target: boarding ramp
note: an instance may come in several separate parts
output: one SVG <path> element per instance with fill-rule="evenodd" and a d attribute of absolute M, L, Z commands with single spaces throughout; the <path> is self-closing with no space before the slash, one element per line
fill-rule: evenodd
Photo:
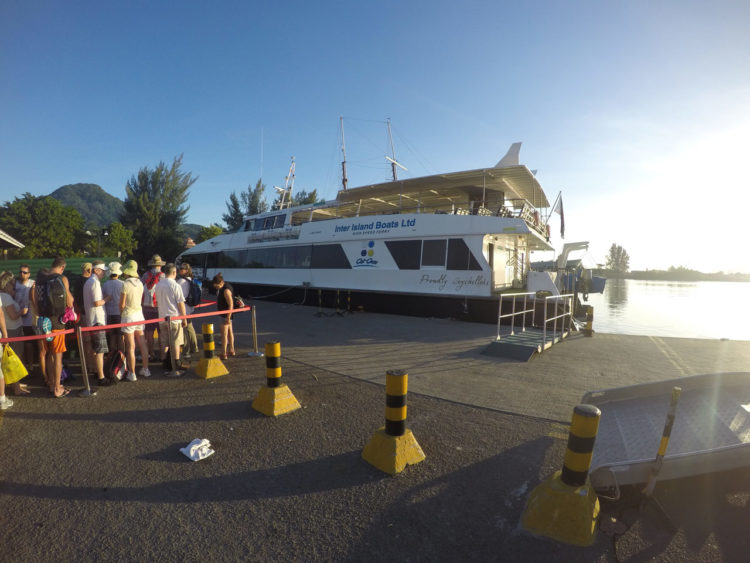
<path fill-rule="evenodd" d="M 694 376 L 593 392 L 584 395 L 582 403 L 596 405 L 602 412 L 591 465 L 590 478 L 596 491 L 613 493 L 618 498 L 620 486 L 647 483 L 659 449 L 673 387 L 682 388 L 666 453 L 658 476 L 659 480 L 679 478 L 727 470 L 750 465 L 750 372 L 733 372 Z"/>
<path fill-rule="evenodd" d="M 534 354 L 540 354 L 569 335 L 573 325 L 572 317 L 573 295 L 541 295 L 535 292 L 504 294 L 499 301 L 499 307 L 496 340 L 492 342 L 483 350 L 482 354 L 525 361 L 529 361 Z"/>

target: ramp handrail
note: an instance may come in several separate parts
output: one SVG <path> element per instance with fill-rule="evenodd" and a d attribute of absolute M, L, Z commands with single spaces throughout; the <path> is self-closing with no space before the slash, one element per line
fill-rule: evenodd
<path fill-rule="evenodd" d="M 500 332 L 502 319 L 510 317 L 511 319 L 511 332 L 508 334 L 513 336 L 515 327 L 515 317 L 518 315 L 522 315 L 522 327 L 521 331 L 525 332 L 526 328 L 525 323 L 526 317 L 526 313 L 534 313 L 533 302 L 531 309 L 528 309 L 528 296 L 534 296 L 535 292 L 525 292 L 521 293 L 505 294 L 500 296 L 499 303 L 496 340 L 497 342 L 501 340 Z M 507 297 L 512 297 L 513 301 L 511 311 L 511 313 L 502 314 L 502 310 L 503 298 Z M 516 298 L 523 297 L 523 310 L 519 311 L 516 311 Z"/>
<path fill-rule="evenodd" d="M 574 294 L 570 294 L 556 295 L 544 297 L 544 311 L 543 334 L 543 344 L 546 344 L 547 338 L 546 336 L 548 323 L 553 322 L 553 327 L 552 331 L 553 337 L 553 344 L 557 329 L 557 322 L 560 318 L 560 332 L 565 334 L 565 320 L 567 317 L 567 330 L 569 333 L 572 323 L 572 311 Z M 559 300 L 563 301 L 563 312 L 548 318 L 548 299 Z"/>

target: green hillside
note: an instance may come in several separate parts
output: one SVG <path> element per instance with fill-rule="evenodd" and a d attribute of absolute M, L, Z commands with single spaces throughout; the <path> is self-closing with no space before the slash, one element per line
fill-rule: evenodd
<path fill-rule="evenodd" d="M 49 195 L 64 205 L 75 208 L 84 219 L 86 225 L 104 227 L 118 220 L 125 206 L 122 200 L 104 191 L 99 185 L 79 183 L 75 184 L 62 186 Z"/>

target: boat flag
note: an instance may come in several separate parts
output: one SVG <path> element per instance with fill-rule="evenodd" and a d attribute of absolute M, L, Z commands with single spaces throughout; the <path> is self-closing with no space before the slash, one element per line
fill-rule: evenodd
<path fill-rule="evenodd" d="M 565 225 L 563 205 L 562 199 L 561 195 L 560 195 L 556 204 L 552 212 L 557 212 L 560 216 L 560 222 L 561 220 L 560 226 L 561 238 L 563 238 L 564 240 Z"/>

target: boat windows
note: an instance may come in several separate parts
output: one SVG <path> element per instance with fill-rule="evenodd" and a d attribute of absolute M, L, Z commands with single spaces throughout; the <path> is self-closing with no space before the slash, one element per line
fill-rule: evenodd
<path fill-rule="evenodd" d="M 448 270 L 481 270 L 481 266 L 469 249 L 463 239 L 458 238 L 454 239 L 426 240 L 414 240 L 384 241 L 399 270 L 419 270 L 421 266 L 436 267 L 444 266 Z M 446 241 L 447 243 L 447 262 L 446 259 Z"/>
<path fill-rule="evenodd" d="M 247 260 L 245 267 L 250 268 L 309 268 L 311 263 L 312 245 L 298 245 L 300 246 L 278 247 L 274 247 L 259 249 L 252 249 L 248 251 Z"/>
<path fill-rule="evenodd" d="M 464 240 L 459 238 L 448 239 L 448 245 L 447 270 L 481 270 L 481 267 L 476 259 L 469 249 Z"/>
<path fill-rule="evenodd" d="M 311 268 L 330 269 L 351 269 L 351 265 L 343 249 L 340 244 L 328 244 L 326 245 L 314 245 L 312 251 Z"/>
<path fill-rule="evenodd" d="M 213 252 L 206 255 L 206 268 L 218 268 L 219 260 L 219 252 Z"/>
<path fill-rule="evenodd" d="M 400 241 L 385 241 L 386 246 L 397 265 L 400 270 L 420 270 L 420 261 L 422 242 L 421 240 L 402 240 Z"/>
<path fill-rule="evenodd" d="M 247 250 L 232 250 L 219 253 L 218 266 L 220 268 L 239 268 L 243 267 L 247 261 Z"/>
<path fill-rule="evenodd" d="M 446 255 L 447 239 L 440 239 L 438 240 L 427 240 L 423 241 L 422 255 L 421 266 L 445 266 L 446 260 Z"/>

